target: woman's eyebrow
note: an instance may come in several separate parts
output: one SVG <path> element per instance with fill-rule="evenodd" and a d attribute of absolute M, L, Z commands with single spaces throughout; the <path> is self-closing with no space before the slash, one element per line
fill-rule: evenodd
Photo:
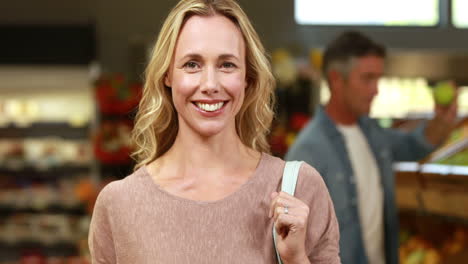
<path fill-rule="evenodd" d="M 218 57 L 221 59 L 232 59 L 230 58 L 238 59 L 238 57 L 236 55 L 227 53 L 226 54 L 222 54 Z"/>
<path fill-rule="evenodd" d="M 200 59 L 203 57 L 200 54 L 196 53 L 189 53 L 185 55 L 181 58 L 178 60 L 183 60 L 187 58 Z"/>

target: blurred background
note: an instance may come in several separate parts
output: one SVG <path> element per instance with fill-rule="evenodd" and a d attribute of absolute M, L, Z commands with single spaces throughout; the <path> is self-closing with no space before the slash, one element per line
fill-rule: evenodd
<path fill-rule="evenodd" d="M 122 178 L 132 172 L 133 164 L 129 156 L 132 148 L 129 135 L 140 94 L 143 72 L 150 52 L 163 21 L 175 2 L 167 0 L 152 1 L 99 0 L 64 1 L 54 0 L 32 1 L 0 1 L 0 263 L 88 263 L 87 233 L 94 202 L 100 189 L 111 181 Z M 459 112 L 460 124 L 447 142 L 430 157 L 420 162 L 395 164 L 397 175 L 397 200 L 400 211 L 401 233 L 400 257 L 403 263 L 468 263 L 468 0 L 325 0 L 258 0 L 254 1 L 240 0 L 241 5 L 251 19 L 270 55 L 278 82 L 276 92 L 279 104 L 270 139 L 273 154 L 282 158 L 302 127 L 313 118 L 315 105 L 328 101 L 329 92 L 321 76 L 322 51 L 327 43 L 344 30 L 357 29 L 386 46 L 389 51 L 386 74 L 379 84 L 379 94 L 372 105 L 371 116 L 378 119 L 382 126 L 410 130 L 419 122 L 432 116 L 434 104 L 431 89 L 442 81 L 455 81 L 459 87 Z"/>

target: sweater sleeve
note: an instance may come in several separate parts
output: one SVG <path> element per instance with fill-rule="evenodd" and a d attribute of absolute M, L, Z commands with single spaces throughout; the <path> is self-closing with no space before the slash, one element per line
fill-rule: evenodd
<path fill-rule="evenodd" d="M 337 264 L 341 263 L 339 255 L 339 228 L 332 201 L 327 188 L 321 176 L 314 168 L 307 164 L 303 164 L 301 168 L 298 184 L 296 190 L 297 197 L 307 203 L 309 207 L 309 214 L 307 230 L 306 248 L 309 259 L 312 264 Z"/>
<path fill-rule="evenodd" d="M 111 201 L 109 189 L 110 189 L 108 184 L 100 193 L 97 199 L 91 221 L 89 234 L 88 238 L 88 242 L 91 255 L 91 262 L 94 264 L 104 264 L 116 263 L 116 259 L 114 241 L 112 234 L 111 221 L 109 210 L 108 201 Z"/>

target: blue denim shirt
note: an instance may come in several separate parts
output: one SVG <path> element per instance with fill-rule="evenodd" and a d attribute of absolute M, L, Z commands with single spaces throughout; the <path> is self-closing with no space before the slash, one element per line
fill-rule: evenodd
<path fill-rule="evenodd" d="M 334 123 L 325 112 L 323 107 L 319 107 L 314 118 L 301 132 L 286 156 L 286 160 L 302 160 L 315 167 L 322 176 L 327 186 L 333 201 L 340 228 L 340 252 L 342 263 L 347 264 L 368 264 L 363 242 L 361 226 L 359 217 L 357 191 L 351 163 L 347 151 L 344 139 Z M 386 264 L 398 264 L 398 233 L 399 229 L 395 199 L 394 175 L 392 166 L 394 161 L 413 161 L 423 158 L 435 148 L 425 140 L 424 133 L 425 125 L 421 125 L 417 129 L 410 133 L 389 129 L 381 128 L 376 121 L 366 117 L 361 117 L 358 123 L 369 144 L 374 155 L 379 169 L 384 195 L 384 223 Z"/>

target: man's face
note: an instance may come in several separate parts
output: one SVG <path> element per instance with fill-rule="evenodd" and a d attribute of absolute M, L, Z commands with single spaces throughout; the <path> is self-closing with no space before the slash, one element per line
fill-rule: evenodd
<path fill-rule="evenodd" d="M 348 75 L 348 78 L 343 79 L 343 84 L 342 88 L 343 100 L 349 110 L 357 117 L 369 114 L 372 101 L 378 92 L 378 81 L 384 72 L 384 58 L 373 55 L 367 55 L 367 56 L 356 58 Z"/>

